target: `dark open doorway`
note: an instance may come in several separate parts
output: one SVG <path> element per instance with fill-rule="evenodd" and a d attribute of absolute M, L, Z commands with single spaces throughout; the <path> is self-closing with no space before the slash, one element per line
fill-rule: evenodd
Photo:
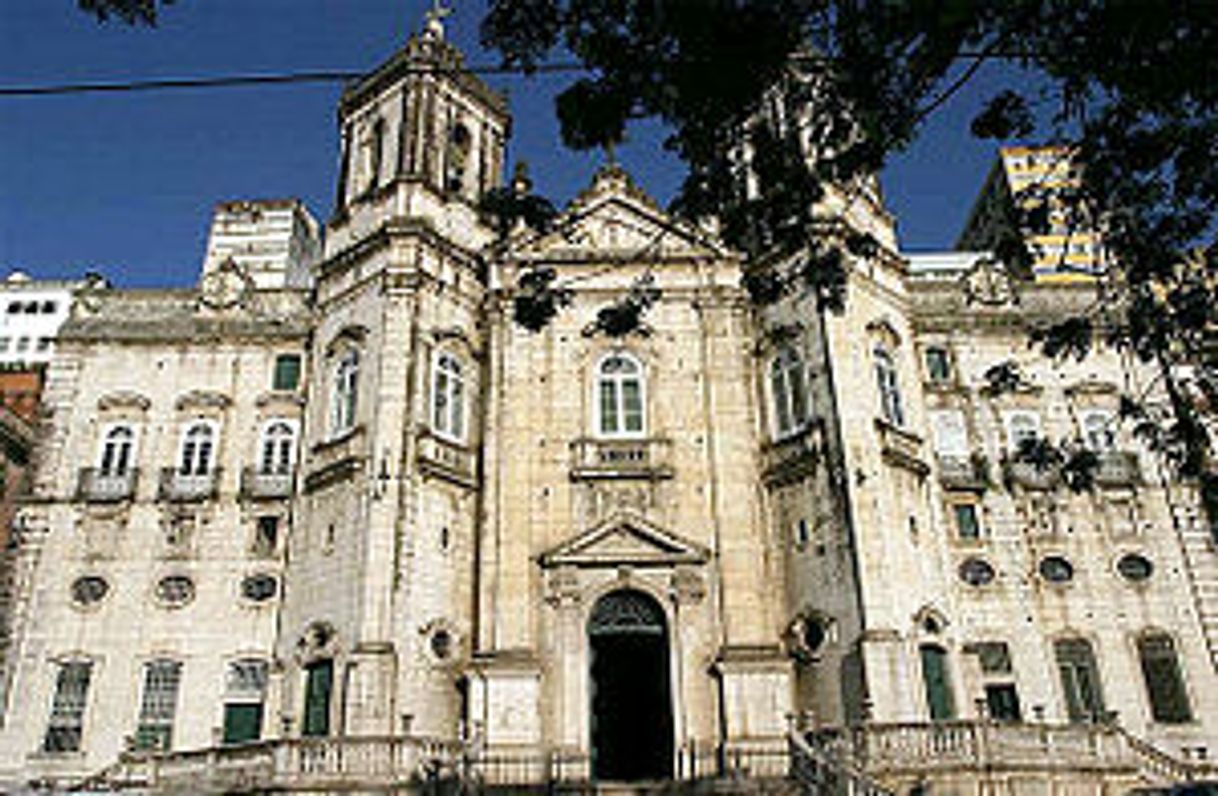
<path fill-rule="evenodd" d="M 594 777 L 599 780 L 630 781 L 670 778 L 672 772 L 673 740 L 667 627 L 661 607 L 654 599 L 638 591 L 619 590 L 602 597 L 594 608 L 588 627 L 591 664 L 591 734 Z"/>

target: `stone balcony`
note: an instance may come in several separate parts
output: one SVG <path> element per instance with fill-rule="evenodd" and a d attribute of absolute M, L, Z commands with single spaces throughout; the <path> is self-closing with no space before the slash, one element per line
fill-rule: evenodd
<path fill-rule="evenodd" d="M 468 488 L 477 487 L 477 452 L 470 448 L 434 434 L 426 430 L 420 434 L 417 450 L 417 459 L 420 470 L 427 474 L 443 478 Z"/>
<path fill-rule="evenodd" d="M 624 478 L 654 480 L 671 478 L 674 472 L 671 462 L 671 441 L 663 438 L 611 439 L 580 438 L 570 444 L 571 455 L 570 478 L 575 479 L 619 479 Z"/>
<path fill-rule="evenodd" d="M 205 473 L 193 474 L 183 473 L 176 467 L 162 468 L 159 489 L 159 496 L 161 500 L 172 502 L 194 502 L 214 499 L 218 494 L 219 483 L 222 470 L 217 467 Z"/>
<path fill-rule="evenodd" d="M 772 486 L 794 482 L 809 475 L 818 461 L 822 459 L 825 453 L 824 440 L 824 424 L 822 419 L 818 418 L 795 433 L 764 444 L 761 450 L 761 465 L 763 477 L 766 484 Z"/>
<path fill-rule="evenodd" d="M 294 483 L 294 475 L 290 473 L 271 473 L 263 472 L 255 467 L 247 467 L 242 470 L 240 494 L 242 498 L 248 500 L 273 500 L 289 498 L 292 494 Z"/>
<path fill-rule="evenodd" d="M 1053 490 L 1062 482 L 1059 470 L 1056 466 L 1038 466 L 1036 463 L 1007 458 L 1002 461 L 1002 469 L 1004 482 L 1010 486 L 1017 486 L 1027 490 Z"/>
<path fill-rule="evenodd" d="M 908 429 L 897 426 L 886 420 L 877 418 L 875 424 L 879 439 L 882 458 L 891 465 L 904 468 L 921 477 L 927 475 L 931 468 L 924 459 L 922 438 Z"/>
<path fill-rule="evenodd" d="M 963 455 L 940 454 L 936 457 L 939 480 L 946 489 L 983 491 L 989 487 L 989 462 L 984 455 L 975 453 Z"/>
<path fill-rule="evenodd" d="M 1141 483 L 1141 471 L 1138 456 L 1134 451 L 1103 451 L 1098 454 L 1098 464 L 1094 476 L 1096 485 L 1109 488 L 1132 487 Z"/>
<path fill-rule="evenodd" d="M 79 472 L 77 490 L 77 499 L 84 502 L 95 503 L 120 502 L 133 499 L 138 481 L 138 469 L 132 468 L 122 473 L 105 473 L 96 468 L 82 468 Z"/>

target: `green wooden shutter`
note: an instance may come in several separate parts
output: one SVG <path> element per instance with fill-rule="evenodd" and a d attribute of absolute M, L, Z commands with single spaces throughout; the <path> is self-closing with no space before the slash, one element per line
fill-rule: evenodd
<path fill-rule="evenodd" d="M 310 664 L 307 668 L 307 675 L 303 726 L 302 734 L 306 736 L 322 736 L 330 734 L 330 700 L 333 676 L 333 662 L 329 659 Z"/>
<path fill-rule="evenodd" d="M 935 646 L 925 645 L 920 647 L 920 653 L 926 697 L 931 719 L 936 721 L 953 719 L 955 716 L 954 703 L 951 687 L 948 679 L 946 650 Z"/>
<path fill-rule="evenodd" d="M 262 703 L 231 703 L 225 705 L 223 732 L 223 744 L 236 744 L 252 742 L 260 739 L 262 722 L 263 707 Z"/>

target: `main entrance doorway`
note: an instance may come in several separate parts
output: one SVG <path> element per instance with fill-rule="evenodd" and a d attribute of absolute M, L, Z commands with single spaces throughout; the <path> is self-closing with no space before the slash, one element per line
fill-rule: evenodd
<path fill-rule="evenodd" d="M 652 597 L 634 590 L 619 590 L 604 596 L 595 605 L 588 625 L 591 677 L 591 740 L 594 777 L 600 780 L 627 781 L 670 778 L 672 773 L 673 740 L 667 627 L 662 608 Z"/>

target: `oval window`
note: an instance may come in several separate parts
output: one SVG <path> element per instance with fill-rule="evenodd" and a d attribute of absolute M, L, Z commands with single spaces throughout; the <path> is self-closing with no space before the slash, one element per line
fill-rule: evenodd
<path fill-rule="evenodd" d="M 278 583 L 276 578 L 268 574 L 260 573 L 245 578 L 242 582 L 241 587 L 242 595 L 247 599 L 257 602 L 261 602 L 271 599 L 278 593 Z"/>
<path fill-rule="evenodd" d="M 1149 559 L 1139 554 L 1131 553 L 1120 558 L 1117 564 L 1118 571 L 1122 577 L 1131 582 L 1139 582 L 1147 580 L 1153 572 L 1153 566 Z"/>
<path fill-rule="evenodd" d="M 1069 582 L 1073 576 L 1073 566 L 1067 559 L 1061 556 L 1049 556 L 1042 559 L 1039 565 L 1040 575 L 1047 581 L 1055 583 L 1062 583 Z"/>
<path fill-rule="evenodd" d="M 157 585 L 156 593 L 159 600 L 168 606 L 178 606 L 186 604 L 194 598 L 195 588 L 193 581 L 188 576 L 176 575 L 162 578 Z"/>
<path fill-rule="evenodd" d="M 973 586 L 981 586 L 992 582 L 995 577 L 995 569 L 986 561 L 979 558 L 969 558 L 962 563 L 959 570 L 959 576 L 966 583 Z"/>
<path fill-rule="evenodd" d="M 82 606 L 92 605 L 102 600 L 108 592 L 109 588 L 108 582 L 104 578 L 97 576 L 84 576 L 76 579 L 71 586 L 71 593 L 73 601 Z"/>
<path fill-rule="evenodd" d="M 440 660 L 446 660 L 451 656 L 453 647 L 453 638 L 451 633 L 445 629 L 439 629 L 434 632 L 431 637 L 430 642 L 431 649 L 436 658 Z"/>

